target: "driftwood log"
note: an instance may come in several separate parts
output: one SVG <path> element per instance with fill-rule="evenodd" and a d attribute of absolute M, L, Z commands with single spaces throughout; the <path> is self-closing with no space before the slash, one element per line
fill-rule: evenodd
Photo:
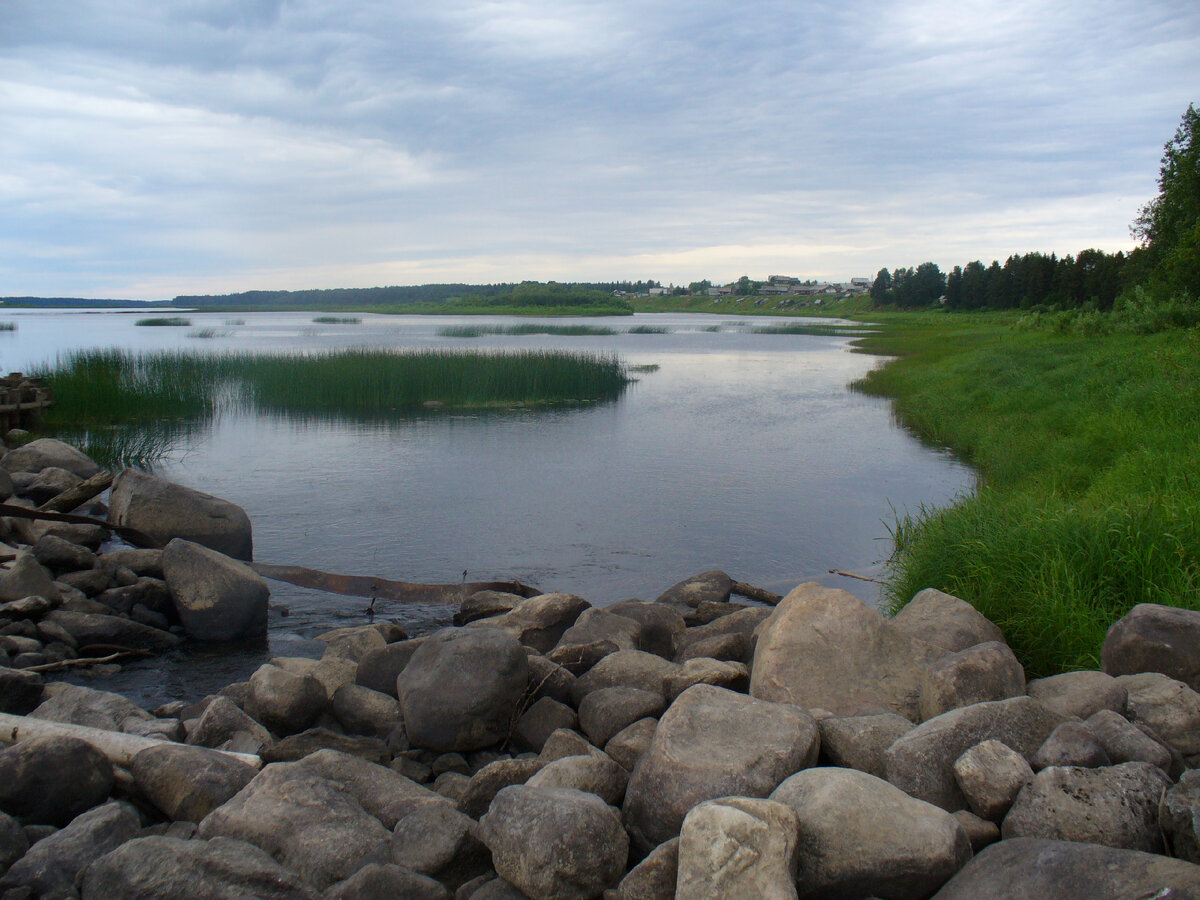
<path fill-rule="evenodd" d="M 38 507 L 38 511 L 47 512 L 68 513 L 100 494 L 110 486 L 115 478 L 112 472 L 102 471 L 90 478 L 50 499 Z"/>
<path fill-rule="evenodd" d="M 84 726 L 0 713 L 0 743 L 15 744 L 22 740 L 44 737 L 72 737 L 86 742 L 105 755 L 113 765 L 128 769 L 137 753 L 149 747 L 174 743 L 166 740 L 110 731 Z M 256 768 L 261 768 L 262 760 L 256 755 L 213 749 L 212 752 L 229 756 Z"/>
<path fill-rule="evenodd" d="M 476 592 L 488 590 L 509 593 L 524 597 L 536 596 L 541 591 L 517 581 L 468 582 L 445 584 L 423 584 L 394 581 L 378 577 L 336 574 L 297 566 L 281 566 L 254 562 L 248 564 L 261 576 L 327 592 L 412 603 L 459 603 Z"/>

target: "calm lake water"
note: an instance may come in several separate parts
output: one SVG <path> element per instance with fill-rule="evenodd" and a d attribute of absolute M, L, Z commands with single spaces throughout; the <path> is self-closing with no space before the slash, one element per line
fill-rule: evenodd
<path fill-rule="evenodd" d="M 890 551 L 888 527 L 897 512 L 946 503 L 972 486 L 972 472 L 947 454 L 922 445 L 893 421 L 888 402 L 851 393 L 847 385 L 882 360 L 850 351 L 847 337 L 754 334 L 752 329 L 793 320 L 673 314 L 582 320 L 623 332 L 614 336 L 441 338 L 439 330 L 455 323 L 513 324 L 514 319 L 364 316 L 357 325 L 316 325 L 312 313 L 189 313 L 191 328 L 137 327 L 134 320 L 149 313 L 1 311 L 0 320 L 16 322 L 16 332 L 0 332 L 0 370 L 27 370 L 68 349 L 87 348 L 290 351 L 355 347 L 519 349 L 548 348 L 618 353 L 629 365 L 655 365 L 616 402 L 576 409 L 465 414 L 441 411 L 392 424 L 348 424 L 228 415 L 176 448 L 158 469 L 163 476 L 240 504 L 253 520 L 256 560 L 422 583 L 515 578 L 545 590 L 570 591 L 598 605 L 632 597 L 649 600 L 687 575 L 713 568 L 781 594 L 807 579 L 836 585 L 876 603 L 877 585 L 827 574 L 830 567 L 878 576 Z M 324 594 L 272 581 L 272 601 L 290 612 L 273 615 L 268 645 L 215 654 L 192 650 L 172 658 L 133 665 L 100 685 L 150 702 L 195 696 L 247 675 L 269 655 L 314 655 L 313 636 L 328 628 L 364 622 L 365 599 Z M 453 609 L 378 602 L 375 611 L 417 633 L 447 624 Z M 666 328 L 666 334 L 624 334 L 638 324 Z M 198 329 L 214 329 L 216 337 L 196 338 Z"/>

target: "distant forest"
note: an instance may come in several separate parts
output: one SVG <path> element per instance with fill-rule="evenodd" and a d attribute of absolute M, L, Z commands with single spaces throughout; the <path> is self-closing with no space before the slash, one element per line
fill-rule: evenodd
<path fill-rule="evenodd" d="M 456 283 L 382 287 L 287 291 L 254 291 L 217 295 L 179 295 L 170 302 L 175 306 L 192 307 L 252 306 L 257 307 L 397 307 L 427 304 L 453 304 L 476 306 L 508 306 L 525 307 L 548 306 L 624 306 L 623 302 L 612 295 L 615 290 L 636 293 L 658 285 L 655 281 L 585 283 L 528 282 L 475 285 Z"/>
<path fill-rule="evenodd" d="M 1034 253 L 1009 256 L 1002 266 L 997 260 L 986 267 L 980 260 L 954 267 L 947 276 L 931 261 L 915 268 L 880 269 L 871 289 L 871 296 L 878 303 L 912 308 L 934 304 L 944 297 L 945 306 L 952 309 L 1089 308 L 1111 310 L 1121 290 L 1138 279 L 1129 277 L 1139 268 L 1140 248 L 1128 255 L 1088 249 L 1075 256 Z"/>

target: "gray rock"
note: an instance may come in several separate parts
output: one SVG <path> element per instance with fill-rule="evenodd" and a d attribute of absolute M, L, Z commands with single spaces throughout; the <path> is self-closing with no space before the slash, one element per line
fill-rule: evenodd
<path fill-rule="evenodd" d="M 897 740 L 886 752 L 887 780 L 912 796 L 951 811 L 964 808 L 966 802 L 955 780 L 953 766 L 962 754 L 979 743 L 995 739 L 1030 760 L 1049 735 L 1063 720 L 1028 696 L 983 703 L 956 709 L 924 722 Z"/>
<path fill-rule="evenodd" d="M 352 795 L 327 779 L 317 776 L 295 764 L 273 764 L 266 767 L 234 798 L 205 817 L 196 832 L 199 838 L 230 837 L 254 844 L 322 890 L 352 874 L 366 856 L 381 848 L 389 839 L 389 832 L 355 800 Z"/>
<path fill-rule="evenodd" d="M 1194 863 L 1200 863 L 1200 768 L 1185 771 L 1179 781 L 1166 792 L 1160 804 L 1159 817 L 1173 856 Z"/>
<path fill-rule="evenodd" d="M 1051 840 L 1022 838 L 1001 841 L 983 850 L 934 896 L 934 900 L 1029 900 L 1033 898 L 1053 898 L 1057 900 L 1129 900 L 1133 898 L 1161 898 L 1165 900 L 1183 900 L 1200 896 L 1200 867 L 1154 854 L 1115 849 L 1098 845 Z"/>
<path fill-rule="evenodd" d="M 749 664 L 753 648 L 753 636 L 758 626 L 772 614 L 773 609 L 758 606 L 741 609 L 707 624 L 688 628 L 677 640 L 677 658 L 683 660 L 693 645 L 719 636 L 742 635 L 745 641 L 746 655 L 739 660 Z"/>
<path fill-rule="evenodd" d="M 1172 766 L 1172 756 L 1169 750 L 1119 714 L 1107 709 L 1102 709 L 1088 718 L 1086 724 L 1089 730 L 1097 739 L 1112 762 L 1117 763 L 1140 761 L 1156 765 L 1165 772 L 1169 772 Z"/>
<path fill-rule="evenodd" d="M 1008 699 L 1025 694 L 1025 680 L 1023 668 L 1007 644 L 992 641 L 974 645 L 963 650 L 951 653 L 933 662 L 923 674 L 920 697 L 920 712 L 922 720 L 932 718 L 951 709 L 982 702 Z"/>
<path fill-rule="evenodd" d="M 1163 843 L 1158 821 L 1158 804 L 1171 782 L 1161 770 L 1146 763 L 1132 762 L 1099 769 L 1076 767 L 1050 767 L 1039 772 L 1032 783 L 1020 793 L 1002 824 L 1003 838 L 1030 837 L 1101 844 L 1121 849 L 1161 852 Z"/>
<path fill-rule="evenodd" d="M 253 753 L 272 743 L 273 738 L 266 728 L 248 715 L 226 697 L 218 696 L 208 705 L 193 727 L 189 728 L 187 742 L 191 744 L 212 748 L 229 749 L 226 745 L 240 734 L 248 736 L 256 746 Z"/>
<path fill-rule="evenodd" d="M 1102 744 L 1086 725 L 1078 721 L 1072 720 L 1059 724 L 1035 754 L 1030 763 L 1035 772 L 1053 766 L 1074 766 L 1094 768 L 1111 765 L 1113 761 L 1109 757 Z"/>
<path fill-rule="evenodd" d="M 198 823 L 214 809 L 231 799 L 257 775 L 255 768 L 235 758 L 205 748 L 165 742 L 141 751 L 134 757 L 130 769 L 136 788 L 172 821 L 184 820 Z"/>
<path fill-rule="evenodd" d="M 525 783 L 532 787 L 558 787 L 571 788 L 595 794 L 610 805 L 620 806 L 628 783 L 628 772 L 614 760 L 590 755 L 582 755 L 562 758 L 544 765 Z"/>
<path fill-rule="evenodd" d="M 1030 681 L 1027 686 L 1027 693 L 1049 709 L 1063 716 L 1086 719 L 1100 710 L 1109 710 L 1120 713 L 1124 710 L 1127 697 L 1126 692 L 1111 675 L 1097 671 L 1078 671 Z"/>
<path fill-rule="evenodd" d="M 250 716 L 275 731 L 285 734 L 294 734 L 308 728 L 327 706 L 328 702 L 323 686 L 314 677 L 297 675 L 270 664 L 264 664 L 251 676 L 245 710 Z"/>
<path fill-rule="evenodd" d="M 14 620 L 25 619 L 33 620 L 38 619 L 53 608 L 54 604 L 43 596 L 32 595 L 15 601 L 11 601 L 0 604 L 0 615 Z"/>
<path fill-rule="evenodd" d="M 579 706 L 579 722 L 583 732 L 595 746 L 603 748 L 611 737 L 634 722 L 647 717 L 658 717 L 665 711 L 666 704 L 661 694 L 632 687 L 619 686 L 596 690 L 585 696 Z"/>
<path fill-rule="evenodd" d="M 1102 662 L 1105 673 L 1116 676 L 1136 674 L 1143 672 L 1159 672 L 1188 685 L 1192 690 L 1200 692 L 1200 611 L 1144 603 L 1137 605 L 1109 629 L 1102 650 Z"/>
<path fill-rule="evenodd" d="M 510 786 L 524 784 L 540 770 L 545 763 L 537 758 L 518 758 L 497 760 L 484 766 L 472 775 L 457 804 L 460 811 L 473 818 L 477 818 L 485 813 L 500 790 Z"/>
<path fill-rule="evenodd" d="M 581 734 L 565 729 L 558 729 L 548 738 L 538 758 L 545 763 L 571 756 L 582 755 L 590 755 L 603 758 L 605 752 L 591 745 Z"/>
<path fill-rule="evenodd" d="M 616 890 L 616 900 L 674 900 L 677 882 L 679 838 L 673 838 L 657 847 L 622 879 Z"/>
<path fill-rule="evenodd" d="M 0 466 L 10 473 L 28 472 L 37 473 L 48 467 L 64 469 L 82 479 L 88 479 L 102 470 L 96 463 L 76 448 L 59 440 L 43 437 L 12 450 L 0 457 Z"/>
<path fill-rule="evenodd" d="M 37 542 L 32 551 L 35 558 L 39 564 L 53 572 L 70 572 L 91 569 L 97 564 L 97 557 L 88 549 L 53 535 L 47 535 Z"/>
<path fill-rule="evenodd" d="M 586 643 L 579 643 L 557 646 L 547 653 L 547 658 L 552 662 L 563 667 L 576 676 L 582 676 L 607 656 L 619 651 L 619 645 L 612 640 L 602 639 Z"/>
<path fill-rule="evenodd" d="M 920 898 L 928 896 L 965 864 L 971 855 L 969 839 L 952 815 L 934 806 L 910 797 L 881 779 L 853 769 L 820 768 L 803 771 L 785 780 L 770 796 L 796 811 L 799 825 L 798 863 L 803 896 Z"/>
<path fill-rule="evenodd" d="M 527 686 L 528 666 L 526 654 L 513 636 L 496 628 L 468 626 L 464 629 L 445 629 L 428 637 L 399 676 L 397 686 L 405 724 L 412 745 L 432 750 L 466 752 L 486 747 L 506 737 L 516 720 L 519 704 Z"/>
<path fill-rule="evenodd" d="M 967 810 L 959 810 L 952 814 L 962 827 L 968 838 L 973 853 L 978 853 L 985 847 L 1001 840 L 1000 828 L 997 823 L 983 818 Z"/>
<path fill-rule="evenodd" d="M 680 670 L 667 676 L 663 683 L 668 703 L 673 702 L 676 697 L 693 684 L 709 684 L 743 693 L 747 692 L 749 687 L 749 670 L 742 662 L 722 661 L 713 659 L 693 658 L 683 662 Z"/>
<path fill-rule="evenodd" d="M 527 648 L 527 660 L 529 668 L 529 692 L 534 698 L 548 697 L 565 704 L 573 703 L 576 676 L 566 668 L 542 655 Z"/>
<path fill-rule="evenodd" d="M 381 765 L 387 765 L 392 755 L 386 743 L 380 739 L 361 736 L 349 736 L 320 727 L 314 727 L 282 739 L 262 749 L 260 755 L 264 762 L 295 762 L 325 750 L 331 750 Z"/>
<path fill-rule="evenodd" d="M 386 694 L 355 684 L 347 684 L 336 691 L 333 695 L 332 710 L 339 723 L 350 733 L 385 737 L 403 722 L 400 704 L 396 699 Z"/>
<path fill-rule="evenodd" d="M 100 569 L 89 569 L 84 571 L 70 572 L 60 574 L 56 582 L 65 584 L 82 592 L 88 597 L 95 597 L 111 588 L 115 585 L 111 573 Z"/>
<path fill-rule="evenodd" d="M 451 895 L 440 882 L 400 866 L 371 863 L 364 866 L 347 879 L 331 887 L 323 896 L 323 900 L 450 900 Z"/>
<path fill-rule="evenodd" d="M 64 492 L 82 483 L 82 479 L 67 470 L 52 466 L 42 469 L 19 493 L 38 505 L 43 504 Z"/>
<path fill-rule="evenodd" d="M 295 763 L 296 769 L 328 780 L 352 796 L 364 810 L 390 829 L 412 809 L 429 802 L 444 802 L 436 793 L 387 767 L 359 757 L 328 748 L 313 752 Z"/>
<path fill-rule="evenodd" d="M 226 641 L 264 635 L 266 630 L 270 590 L 265 581 L 247 565 L 229 556 L 192 541 L 175 538 L 169 542 L 163 552 L 163 566 L 165 578 L 181 622 L 189 635 L 198 640 Z"/>
<path fill-rule="evenodd" d="M 661 719 L 648 749 L 639 759 L 631 775 L 623 808 L 630 835 L 646 851 L 678 834 L 687 811 L 700 802 L 730 795 L 765 797 L 787 777 L 816 761 L 819 738 L 816 724 L 804 710 L 791 705 L 759 700 L 708 685 L 696 685 L 683 693 Z"/>
<path fill-rule="evenodd" d="M 595 608 L 590 608 L 583 611 L 574 622 L 563 634 L 551 654 L 552 659 L 559 652 L 568 652 L 574 648 L 589 645 L 597 642 L 606 641 L 613 643 L 617 649 L 637 649 L 641 627 L 639 623 L 629 618 L 614 615 L 606 610 Z"/>
<path fill-rule="evenodd" d="M 92 862 L 137 836 L 141 827 L 137 811 L 127 803 L 110 802 L 79 815 L 61 830 L 37 842 L 0 880 L 0 888 L 31 887 L 37 897 L 68 897 L 73 896 L 77 877 Z"/>
<path fill-rule="evenodd" d="M 1127 692 L 1126 716 L 1135 723 L 1151 729 L 1157 737 L 1169 747 L 1186 756 L 1200 753 L 1200 694 L 1181 682 L 1158 673 L 1143 673 L 1118 677 L 1118 682 Z"/>
<path fill-rule="evenodd" d="M 32 595 L 40 596 L 53 602 L 59 600 L 60 594 L 49 573 L 39 564 L 31 553 L 21 550 L 16 555 L 11 567 L 0 571 L 0 602 L 16 601 Z"/>
<path fill-rule="evenodd" d="M 0 665 L 0 712 L 13 715 L 25 715 L 38 706 L 43 696 L 44 684 L 42 677 L 36 673 L 21 671 Z"/>
<path fill-rule="evenodd" d="M 351 660 L 335 657 L 326 657 L 319 660 L 302 657 L 274 657 L 268 661 L 273 665 L 299 675 L 308 675 L 316 679 L 322 686 L 331 703 L 336 693 L 343 687 L 354 684 L 358 665 Z M 394 697 L 386 695 L 389 699 L 394 701 Z"/>
<path fill-rule="evenodd" d="M 605 745 L 604 752 L 619 764 L 628 772 L 632 772 L 637 762 L 649 747 L 652 742 L 659 720 L 652 718 L 646 718 L 633 723 L 612 737 Z"/>
<path fill-rule="evenodd" d="M 26 740 L 0 751 L 0 810 L 27 823 L 65 825 L 82 812 L 103 801 L 114 785 L 113 767 L 104 755 L 83 741 L 66 737 L 45 737 Z"/>
<path fill-rule="evenodd" d="M 111 489 L 108 522 L 138 530 L 165 546 L 175 537 L 197 543 L 227 556 L 242 560 L 252 560 L 253 539 L 251 523 L 244 510 L 231 502 L 131 469 L 126 469 L 117 476 Z"/>
<path fill-rule="evenodd" d="M 758 629 L 749 693 L 757 698 L 809 708 L 820 707 L 842 717 L 893 711 L 916 721 L 920 716 L 919 701 L 924 669 L 945 654 L 945 649 L 914 639 L 847 592 L 808 582 L 790 592 Z"/>
<path fill-rule="evenodd" d="M 471 623 L 467 628 L 482 627 L 499 629 L 509 634 L 522 644 L 543 653 L 547 653 L 556 646 L 566 631 L 591 604 L 581 598 L 567 593 L 556 592 L 525 599 L 509 613 Z"/>
<path fill-rule="evenodd" d="M 706 602 L 724 603 L 728 601 L 732 590 L 732 579 L 725 573 L 718 570 L 711 570 L 688 578 L 670 587 L 657 598 L 655 602 L 664 604 L 683 605 L 694 608 Z"/>
<path fill-rule="evenodd" d="M 632 620 L 639 625 L 636 649 L 662 656 L 668 659 L 674 659 L 677 639 L 686 631 L 686 625 L 681 614 L 667 604 L 647 603 L 636 600 L 625 600 L 606 607 L 606 612 Z"/>
<path fill-rule="evenodd" d="M 323 659 L 336 658 L 351 660 L 358 664 L 367 653 L 381 649 L 388 644 L 377 625 L 366 625 L 350 628 L 340 628 L 317 636 L 316 640 L 324 641 L 327 645 L 322 657 Z"/>
<path fill-rule="evenodd" d="M 14 818 L 4 813 L 0 813 L 0 877 L 4 874 L 11 866 L 27 852 L 30 846 L 29 840 L 19 822 Z"/>
<path fill-rule="evenodd" d="M 987 740 L 969 749 L 956 760 L 953 767 L 955 779 L 970 809 L 982 819 L 998 822 L 1003 818 L 1022 789 L 1033 781 L 1034 772 L 1026 759 L 999 741 Z"/>
<path fill-rule="evenodd" d="M 185 897 L 189 900 L 241 900 L 251 897 L 261 900 L 318 900 L 319 895 L 297 874 L 281 866 L 265 852 L 252 844 L 224 837 L 207 840 L 187 840 L 163 836 L 150 836 L 129 841 L 96 861 L 83 872 L 81 888 L 82 900 L 177 900 Z"/>
<path fill-rule="evenodd" d="M 718 897 L 724 900 L 793 900 L 798 896 L 795 882 L 798 820 L 795 812 L 785 804 L 770 800 L 739 797 L 729 797 L 703 802 L 692 809 L 683 822 L 679 843 L 676 900 L 707 900 Z"/>
<path fill-rule="evenodd" d="M 488 590 L 476 592 L 463 600 L 453 618 L 453 625 L 462 626 L 478 620 L 502 615 L 516 608 L 525 598 L 517 594 Z"/>
<path fill-rule="evenodd" d="M 1005 641 L 1001 630 L 968 603 L 958 598 L 930 587 L 916 594 L 892 619 L 894 625 L 914 638 L 956 652 L 979 643 Z"/>
<path fill-rule="evenodd" d="M 748 637 L 739 631 L 714 635 L 694 641 L 676 656 L 676 660 L 682 664 L 691 659 L 700 658 L 744 662 L 750 658 L 750 642 Z"/>
<path fill-rule="evenodd" d="M 540 752 L 549 736 L 559 728 L 572 729 L 578 727 L 578 717 L 574 709 L 550 697 L 544 696 L 535 701 L 521 716 L 514 730 L 514 737 L 518 744 L 535 752 Z"/>
<path fill-rule="evenodd" d="M 475 821 L 457 810 L 447 801 L 423 805 L 401 820 L 394 829 L 390 844 L 392 862 L 407 869 L 434 878 L 453 889 L 487 871 L 491 867 L 487 850 L 475 836 Z"/>
<path fill-rule="evenodd" d="M 574 700 L 579 704 L 588 693 L 604 688 L 620 686 L 636 688 L 665 696 L 665 679 L 681 670 L 680 666 L 654 654 L 636 650 L 623 650 L 608 655 L 576 680 L 573 690 Z"/>
<path fill-rule="evenodd" d="M 593 794 L 562 788 L 535 788 L 523 785 L 508 787 L 498 793 L 487 814 L 479 822 L 479 836 L 490 850 L 496 873 L 535 900 L 591 900 L 608 888 L 616 885 L 625 872 L 630 843 L 617 812 Z"/>
<path fill-rule="evenodd" d="M 103 553 L 98 557 L 98 561 L 105 566 L 128 568 L 140 577 L 151 577 L 160 579 L 164 577 L 162 566 L 162 550 L 155 548 L 127 548 Z"/>
<path fill-rule="evenodd" d="M 413 655 L 423 642 L 425 638 L 419 638 L 391 643 L 379 649 L 369 651 L 359 660 L 355 681 L 359 685 L 397 698 L 397 678 L 410 661 Z"/>
<path fill-rule="evenodd" d="M 178 646 L 183 640 L 177 635 L 118 616 L 94 613 L 75 612 L 64 609 L 57 609 L 47 614 L 46 618 L 58 624 L 71 634 L 79 646 L 94 644 L 107 644 L 159 652 Z"/>
<path fill-rule="evenodd" d="M 874 715 L 847 717 L 826 717 L 819 721 L 821 755 L 832 765 L 856 769 L 886 779 L 886 751 L 896 740 L 913 729 L 913 722 L 895 712 Z"/>

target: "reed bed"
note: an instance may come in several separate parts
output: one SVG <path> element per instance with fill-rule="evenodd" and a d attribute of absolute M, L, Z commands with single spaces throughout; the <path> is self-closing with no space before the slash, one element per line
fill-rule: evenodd
<path fill-rule="evenodd" d="M 211 328 L 204 328 L 189 332 L 188 337 L 200 339 L 211 339 L 223 337 L 227 337 L 230 332 Z"/>
<path fill-rule="evenodd" d="M 651 334 L 659 335 L 671 333 L 668 328 L 662 326 L 641 325 L 628 328 L 625 333 L 632 334 Z"/>
<path fill-rule="evenodd" d="M 104 461 L 126 463 L 152 456 L 195 425 L 202 425 L 224 410 L 280 414 L 297 417 L 381 419 L 406 415 L 430 405 L 458 408 L 478 408 L 598 402 L 617 399 L 630 381 L 624 364 L 614 355 L 537 351 L 506 353 L 437 350 L 395 351 L 358 349 L 315 354 L 195 353 L 168 351 L 137 353 L 113 349 L 74 352 L 38 372 L 55 391 L 56 401 L 45 423 L 59 434 L 69 433 Z M 135 438 L 126 426 L 142 426 L 148 432 Z"/>
<path fill-rule="evenodd" d="M 134 325 L 138 326 L 161 327 L 190 327 L 192 324 L 191 320 L 183 317 L 150 317 L 137 320 Z"/>
<path fill-rule="evenodd" d="M 873 330 L 858 326 L 816 323 L 791 323 L 784 325 L 761 326 L 754 328 L 751 333 L 758 334 L 789 335 L 848 336 L 865 336 L 873 333 Z"/>
<path fill-rule="evenodd" d="M 0 321 L 0 332 L 10 332 L 18 330 L 15 322 L 7 321 Z"/>
<path fill-rule="evenodd" d="M 354 325 L 361 324 L 362 318 L 358 316 L 333 316 L 325 315 L 312 318 L 312 323 L 323 324 L 333 324 Z"/>

